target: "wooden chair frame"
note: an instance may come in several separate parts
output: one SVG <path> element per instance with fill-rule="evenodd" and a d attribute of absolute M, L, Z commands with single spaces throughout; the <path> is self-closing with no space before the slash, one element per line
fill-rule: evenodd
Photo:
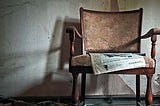
<path fill-rule="evenodd" d="M 92 67 L 84 66 L 83 67 L 79 66 L 71 66 L 71 60 L 74 55 L 75 57 L 75 42 L 76 36 L 77 36 L 82 39 L 83 39 L 82 36 L 74 26 L 68 26 L 66 29 L 66 33 L 70 34 L 69 35 L 70 47 L 70 51 L 69 68 L 69 72 L 71 72 L 73 77 L 72 97 L 72 105 L 74 106 L 78 106 L 80 102 L 79 101 L 79 96 L 78 81 L 78 77 L 80 73 L 82 74 L 81 89 L 81 101 L 84 101 L 85 99 L 85 95 L 86 77 L 86 73 L 88 73 L 92 74 Z M 112 72 L 108 74 L 132 74 L 136 75 L 136 102 L 137 106 L 139 106 L 140 100 L 140 75 L 146 75 L 147 79 L 147 85 L 145 99 L 146 97 L 146 106 L 152 105 L 153 98 L 152 91 L 152 77 L 155 72 L 155 68 L 139 68 L 135 69 L 130 69 L 122 71 Z M 155 55 L 156 57 L 156 49 L 155 47 L 157 39 L 157 35 L 160 34 L 160 29 L 156 28 L 153 28 L 149 30 L 145 35 L 141 36 L 141 39 L 151 38 L 151 46 L 152 44 L 151 51 L 151 58 L 155 60 L 156 63 Z"/>

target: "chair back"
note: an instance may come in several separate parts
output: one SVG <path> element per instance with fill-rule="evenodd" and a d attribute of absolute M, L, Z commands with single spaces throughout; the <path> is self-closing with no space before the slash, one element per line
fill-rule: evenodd
<path fill-rule="evenodd" d="M 83 50 L 87 52 L 133 52 L 140 52 L 140 42 L 142 14 L 143 11 L 141 7 L 139 10 L 126 11 L 114 12 L 97 11 L 80 8 L 80 18 L 82 31 L 83 41 Z"/>

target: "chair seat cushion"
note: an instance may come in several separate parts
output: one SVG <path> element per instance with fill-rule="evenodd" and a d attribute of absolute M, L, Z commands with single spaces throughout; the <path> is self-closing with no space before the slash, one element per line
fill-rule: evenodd
<path fill-rule="evenodd" d="M 87 54 L 85 55 L 83 55 L 73 56 L 71 62 L 71 66 L 92 66 L 91 61 L 91 57 Z M 155 67 L 155 63 L 153 59 L 146 56 L 144 56 L 144 58 L 146 65 L 145 67 L 150 68 L 154 68 Z"/>

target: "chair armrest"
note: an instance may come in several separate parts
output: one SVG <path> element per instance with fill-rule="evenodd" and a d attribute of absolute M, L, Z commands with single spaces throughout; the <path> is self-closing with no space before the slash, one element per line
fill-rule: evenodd
<path fill-rule="evenodd" d="M 160 35 L 160 28 L 153 28 L 149 30 L 145 35 L 141 36 L 141 39 L 145 39 L 151 37 L 152 46 L 151 51 L 151 59 L 152 57 L 155 61 L 156 49 L 155 47 L 157 39 L 157 35 Z"/>
<path fill-rule="evenodd" d="M 76 28 L 77 27 L 71 26 L 67 26 L 66 30 L 67 31 L 65 32 L 69 34 L 70 48 L 70 58 L 75 55 L 75 46 L 74 42 L 75 42 L 76 35 L 80 38 L 82 38 L 82 36 L 78 31 Z"/>

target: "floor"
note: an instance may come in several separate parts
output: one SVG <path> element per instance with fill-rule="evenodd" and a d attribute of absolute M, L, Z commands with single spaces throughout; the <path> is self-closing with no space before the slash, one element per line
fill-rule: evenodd
<path fill-rule="evenodd" d="M 71 103 L 71 98 L 69 97 L 17 97 L 15 98 L 0 98 L 0 106 L 72 106 Z M 78 106 L 136 106 L 135 97 L 125 96 L 87 96 L 85 100 L 85 104 L 83 105 L 82 103 Z M 157 97 L 154 96 L 153 106 L 160 106 L 160 98 L 159 96 Z M 146 106 L 144 101 L 145 101 L 143 96 L 141 99 L 141 105 L 138 106 Z"/>

